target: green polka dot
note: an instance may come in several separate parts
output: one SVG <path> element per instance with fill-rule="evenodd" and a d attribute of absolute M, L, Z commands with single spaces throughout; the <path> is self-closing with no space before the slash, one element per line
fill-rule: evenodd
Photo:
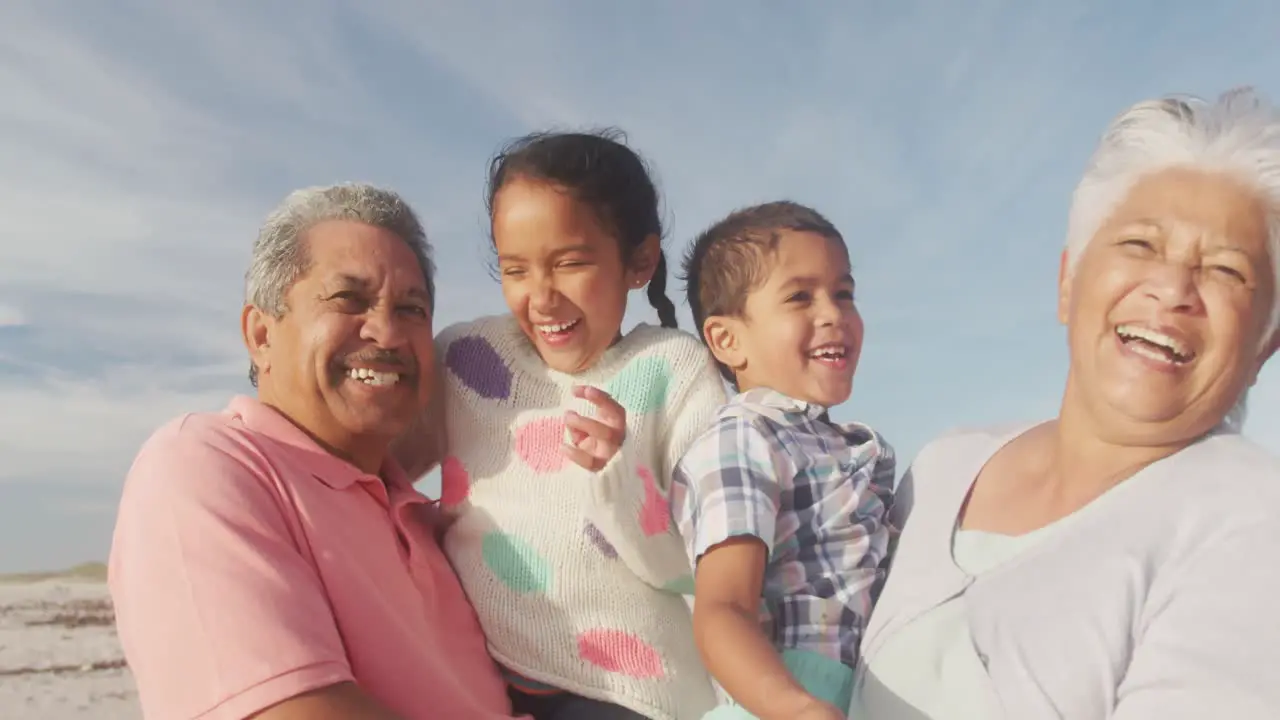
<path fill-rule="evenodd" d="M 484 536 L 482 542 L 482 554 L 485 562 L 499 580 L 515 592 L 524 593 L 546 593 L 551 584 L 552 574 L 550 564 L 537 553 L 530 545 L 516 537 L 496 530 Z"/>
<path fill-rule="evenodd" d="M 668 592 L 681 595 L 695 595 L 695 583 L 693 575 L 686 575 L 663 585 L 663 589 Z"/>
<path fill-rule="evenodd" d="M 650 356 L 636 359 L 621 371 L 604 389 L 630 413 L 641 414 L 657 411 L 665 404 L 671 377 L 670 365 L 662 358 Z"/>

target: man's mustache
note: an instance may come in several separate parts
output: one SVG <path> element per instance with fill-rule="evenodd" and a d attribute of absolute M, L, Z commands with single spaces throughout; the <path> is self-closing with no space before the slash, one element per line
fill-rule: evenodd
<path fill-rule="evenodd" d="M 404 376 L 412 376 L 417 374 L 417 365 L 412 356 L 393 350 L 365 350 L 342 356 L 336 364 L 343 369 L 360 364 L 376 365 L 384 369 L 397 372 Z"/>

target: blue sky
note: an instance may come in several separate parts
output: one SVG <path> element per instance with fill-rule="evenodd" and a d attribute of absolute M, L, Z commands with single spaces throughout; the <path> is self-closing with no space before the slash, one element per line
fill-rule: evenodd
<path fill-rule="evenodd" d="M 1070 192 L 1104 123 L 1130 102 L 1172 91 L 1209 95 L 1243 83 L 1280 95 L 1280 3 L 1242 0 L 1228 10 L 1188 0 L 1017 2 L 774 3 L 744 0 L 681 2 L 325 1 L 202 3 L 16 0 L 0 13 L 0 374 L 0 571 L 58 567 L 106 556 L 118 492 L 133 454 L 154 426 L 183 411 L 220 409 L 232 393 L 248 391 L 238 327 L 243 272 L 257 224 L 294 187 L 348 180 L 374 181 L 401 190 L 424 216 L 441 265 L 439 323 L 502 310 L 500 293 L 486 273 L 482 184 L 486 159 L 503 140 L 536 128 L 619 124 L 658 170 L 677 253 L 695 232 L 736 206 L 785 197 L 817 206 L 849 240 L 869 334 L 852 401 L 835 413 L 877 425 L 908 459 L 927 439 L 951 426 L 1041 418 L 1054 411 L 1065 372 L 1064 334 L 1054 318 L 1054 284 Z M 1248 433 L 1280 452 L 1280 361 L 1274 361 L 1256 388 Z M 652 320 L 643 296 L 636 295 L 630 320 Z"/>

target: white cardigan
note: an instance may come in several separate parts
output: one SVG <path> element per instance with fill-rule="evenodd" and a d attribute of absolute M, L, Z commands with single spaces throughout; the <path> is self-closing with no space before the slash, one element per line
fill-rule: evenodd
<path fill-rule="evenodd" d="M 942 437 L 923 449 L 899 487 L 900 509 L 910 513 L 885 586 L 862 644 L 864 672 L 874 677 L 877 651 L 896 631 L 949 598 L 963 593 L 975 652 L 986 668 L 989 697 L 1009 720 L 1180 720 L 1280 718 L 1280 461 L 1238 434 L 1217 434 L 1148 467 L 1077 512 L 1072 522 L 1007 563 L 975 578 L 959 570 L 951 556 L 952 540 L 962 502 L 981 468 L 998 449 L 1027 429 L 967 432 Z"/>

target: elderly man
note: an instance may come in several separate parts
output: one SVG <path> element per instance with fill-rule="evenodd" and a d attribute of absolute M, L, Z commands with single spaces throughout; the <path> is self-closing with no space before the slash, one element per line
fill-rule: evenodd
<path fill-rule="evenodd" d="M 144 444 L 126 480 L 110 561 L 110 585 L 121 639 L 148 719 L 472 719 L 509 717 L 508 699 L 469 604 L 432 535 L 427 502 L 389 455 L 389 446 L 425 408 L 432 390 L 433 267 L 421 224 L 409 206 L 394 193 L 367 186 L 343 185 L 295 192 L 269 217 L 254 247 L 242 324 L 258 398 L 236 397 L 222 413 L 184 415 L 162 427 Z"/>

